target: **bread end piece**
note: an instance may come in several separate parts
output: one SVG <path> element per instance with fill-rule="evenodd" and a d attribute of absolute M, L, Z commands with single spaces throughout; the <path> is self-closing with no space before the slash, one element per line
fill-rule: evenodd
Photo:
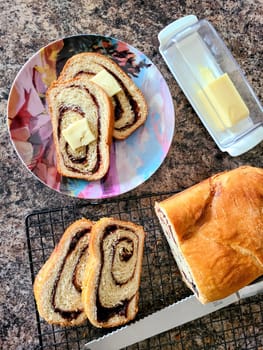
<path fill-rule="evenodd" d="M 177 264 L 181 272 L 184 281 L 202 303 L 206 303 L 224 298 L 250 283 L 263 274 L 263 169 L 249 166 L 243 166 L 236 169 L 217 174 L 206 180 L 161 202 L 155 203 L 155 210 Z"/>

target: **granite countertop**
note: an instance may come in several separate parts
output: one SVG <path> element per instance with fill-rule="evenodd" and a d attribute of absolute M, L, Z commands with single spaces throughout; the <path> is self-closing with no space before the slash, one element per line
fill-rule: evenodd
<path fill-rule="evenodd" d="M 190 186 L 217 172 L 227 169 L 232 169 L 244 164 L 263 167 L 263 142 L 245 154 L 234 158 L 219 150 L 200 122 L 167 68 L 159 52 L 157 34 L 165 26 L 174 20 L 187 14 L 195 14 L 200 18 L 207 18 L 220 33 L 248 78 L 260 100 L 262 100 L 262 29 L 263 7 L 262 1 L 223 0 L 213 1 L 188 0 L 170 1 L 128 1 L 124 0 L 70 1 L 66 0 L 56 1 L 21 1 L 1 1 L 1 35 L 0 39 L 1 61 L 0 101 L 1 121 L 0 135 L 1 187 L 1 231 L 0 242 L 1 246 L 0 261 L 1 265 L 0 312 L 1 323 L 0 336 L 0 349 L 36 349 L 38 344 L 33 296 L 24 225 L 26 215 L 37 209 L 48 208 L 85 202 L 85 200 L 73 198 L 56 192 L 45 186 L 25 168 L 13 148 L 9 138 L 6 120 L 6 107 L 9 93 L 12 83 L 23 64 L 40 48 L 59 38 L 82 33 L 95 33 L 115 37 L 129 43 L 149 57 L 162 73 L 171 91 L 176 115 L 176 125 L 172 144 L 167 157 L 161 166 L 150 179 L 129 193 L 133 196 L 160 191 L 172 191 Z M 254 329 L 260 334 L 255 342 L 251 341 L 249 349 L 263 349 L 262 317 L 261 322 Z M 212 349 L 223 349 L 215 344 Z M 231 344 L 226 349 L 235 349 Z M 227 343 L 228 332 L 224 336 Z"/>

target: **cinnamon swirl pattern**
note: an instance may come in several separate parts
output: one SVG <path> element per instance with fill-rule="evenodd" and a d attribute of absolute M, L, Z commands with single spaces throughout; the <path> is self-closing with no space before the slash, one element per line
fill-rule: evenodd
<path fill-rule="evenodd" d="M 91 78 L 102 70 L 105 69 L 116 79 L 121 87 L 121 91 L 112 97 L 112 103 L 114 107 L 114 118 L 115 118 L 113 135 L 117 140 L 125 139 L 146 121 L 148 110 L 147 104 L 141 91 L 125 72 L 120 68 L 118 64 L 106 56 L 98 53 L 80 53 L 70 58 L 65 65 L 60 75 L 58 80 L 62 80 L 72 79 L 83 75 Z"/>
<path fill-rule="evenodd" d="M 83 283 L 82 299 L 85 311 L 90 322 L 97 327 L 113 327 L 122 325 L 133 319 L 136 315 L 138 308 L 139 288 L 142 264 L 145 234 L 142 227 L 129 222 L 122 221 L 111 218 L 103 218 L 94 225 L 90 239 L 89 257 Z"/>
<path fill-rule="evenodd" d="M 92 226 L 92 222 L 84 218 L 76 221 L 67 228 L 61 239 L 49 258 L 45 263 L 38 273 L 34 282 L 34 294 L 40 316 L 45 319 L 48 323 L 64 326 L 69 326 L 78 325 L 84 322 L 87 318 L 84 309 L 81 298 L 82 283 L 85 269 L 88 257 L 88 253 L 90 234 Z"/>
<path fill-rule="evenodd" d="M 48 104 L 52 122 L 54 141 L 56 149 L 57 163 L 57 167 L 60 174 L 69 177 L 84 179 L 89 181 L 101 179 L 108 171 L 110 160 L 110 147 L 112 138 L 113 120 L 112 103 L 104 91 L 96 85 L 90 82 L 88 78 L 84 76 L 77 79 L 72 79 L 64 82 L 58 81 L 54 82 L 48 90 L 47 95 Z M 94 136 L 95 134 L 95 140 L 86 146 L 82 146 L 74 150 L 70 146 L 66 141 L 62 134 L 62 130 L 67 128 L 70 124 L 85 117 Z"/>

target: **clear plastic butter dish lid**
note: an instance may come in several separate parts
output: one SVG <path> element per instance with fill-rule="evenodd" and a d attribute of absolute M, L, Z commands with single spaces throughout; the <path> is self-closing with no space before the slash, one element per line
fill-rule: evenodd
<path fill-rule="evenodd" d="M 159 50 L 174 77 L 188 99 L 195 111 L 221 151 L 226 151 L 232 156 L 241 155 L 263 141 L 263 108 L 253 90 L 246 79 L 239 66 L 214 28 L 207 20 L 199 20 L 195 15 L 189 15 L 173 22 L 163 29 L 158 36 L 160 44 Z"/>

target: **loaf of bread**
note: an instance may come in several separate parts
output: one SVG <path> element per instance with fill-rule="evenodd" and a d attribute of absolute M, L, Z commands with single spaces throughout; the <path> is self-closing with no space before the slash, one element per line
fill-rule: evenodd
<path fill-rule="evenodd" d="M 113 327 L 122 325 L 133 319 L 137 315 L 138 308 L 139 288 L 142 265 L 145 234 L 142 227 L 129 222 L 122 221 L 111 218 L 101 218 L 93 227 L 90 239 L 89 257 L 86 270 L 84 275 L 82 297 L 84 308 L 90 322 L 97 327 Z"/>
<path fill-rule="evenodd" d="M 106 56 L 98 53 L 92 53 L 84 52 L 73 56 L 68 60 L 59 76 L 58 81 L 66 80 L 78 77 L 83 75 L 89 78 L 91 78 L 102 70 L 104 69 L 112 75 L 121 87 L 121 91 L 111 97 L 114 108 L 114 124 L 113 137 L 117 139 L 125 139 L 146 121 L 148 110 L 145 99 L 141 91 L 127 74 L 120 68 L 118 64 Z"/>
<path fill-rule="evenodd" d="M 102 88 L 92 82 L 85 76 L 65 81 L 55 81 L 48 90 L 46 96 L 53 129 L 53 135 L 57 158 L 57 170 L 63 176 L 83 179 L 90 181 L 101 179 L 108 172 L 110 161 L 110 147 L 112 139 L 113 127 L 113 107 L 110 99 Z M 94 136 L 94 140 L 88 144 L 82 145 L 76 149 L 72 148 L 63 135 L 63 132 L 73 123 L 84 118 L 86 118 L 90 130 Z"/>
<path fill-rule="evenodd" d="M 237 291 L 263 274 L 263 169 L 249 166 L 243 166 L 236 169 L 218 174 L 186 190 L 155 204 L 155 210 L 184 280 L 189 287 L 196 295 L 202 303 L 214 301 L 225 297 Z"/>
<path fill-rule="evenodd" d="M 48 323 L 64 326 L 68 326 L 79 325 L 87 319 L 83 306 L 81 298 L 82 283 L 84 271 L 87 263 L 90 234 L 92 226 L 92 222 L 84 218 L 76 221 L 67 228 L 61 239 L 49 258 L 45 263 L 36 276 L 34 283 L 34 294 L 38 310 L 41 317 L 45 319 Z"/>

